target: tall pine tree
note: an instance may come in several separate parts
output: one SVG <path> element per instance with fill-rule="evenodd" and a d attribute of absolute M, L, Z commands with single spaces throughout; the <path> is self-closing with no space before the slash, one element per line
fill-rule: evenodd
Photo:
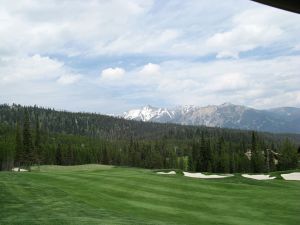
<path fill-rule="evenodd" d="M 265 162 L 263 154 L 263 147 L 262 145 L 258 143 L 257 136 L 255 132 L 252 132 L 252 140 L 251 147 L 252 145 L 251 152 L 251 162 L 252 172 L 256 173 L 260 172 L 264 172 L 265 168 L 264 163 Z"/>
<path fill-rule="evenodd" d="M 36 120 L 35 135 L 34 150 L 35 150 L 34 153 L 34 161 L 39 165 L 41 161 L 41 140 L 40 129 L 40 125 L 38 116 L 36 116 Z"/>
<path fill-rule="evenodd" d="M 16 131 L 16 135 L 15 156 L 15 166 L 17 166 L 19 168 L 23 165 L 24 161 L 24 154 L 23 149 L 22 136 L 19 121 L 17 122 Z"/>
<path fill-rule="evenodd" d="M 32 138 L 30 126 L 29 113 L 27 109 L 25 109 L 24 121 L 23 126 L 23 143 L 24 161 L 24 165 L 28 168 L 30 169 L 31 164 L 32 166 L 33 157 L 34 159 L 33 149 Z"/>

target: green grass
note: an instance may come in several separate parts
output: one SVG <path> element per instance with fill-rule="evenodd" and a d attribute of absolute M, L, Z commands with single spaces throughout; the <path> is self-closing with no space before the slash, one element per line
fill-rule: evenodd
<path fill-rule="evenodd" d="M 90 171 L 90 172 L 98 170 L 107 170 L 115 167 L 111 166 L 98 164 L 87 164 L 85 165 L 68 166 L 50 165 L 37 166 L 30 168 L 35 172 L 77 172 Z"/>
<path fill-rule="evenodd" d="M 72 167 L 50 166 L 43 166 L 30 172 L 19 173 L 15 172 L 0 172 L 0 224 L 20 224 L 24 225 L 43 224 L 166 224 L 247 225 L 300 225 L 300 182 L 294 181 L 277 180 L 259 181 L 244 178 L 239 175 L 231 178 L 209 180 L 184 177 L 180 175 L 158 175 L 150 170 L 131 168 L 115 167 L 99 165 L 85 165 Z"/>

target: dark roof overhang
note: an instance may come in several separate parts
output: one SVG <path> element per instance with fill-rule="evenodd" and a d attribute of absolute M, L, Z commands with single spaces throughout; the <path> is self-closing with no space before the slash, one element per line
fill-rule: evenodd
<path fill-rule="evenodd" d="M 300 1 L 298 0 L 251 0 L 257 2 L 274 7 L 289 11 L 300 14 Z"/>

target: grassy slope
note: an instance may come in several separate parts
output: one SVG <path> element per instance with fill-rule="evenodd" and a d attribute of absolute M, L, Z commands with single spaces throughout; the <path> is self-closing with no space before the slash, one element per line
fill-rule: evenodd
<path fill-rule="evenodd" d="M 239 177 L 214 180 L 206 180 L 189 178 L 178 175 L 158 175 L 149 170 L 128 168 L 115 168 L 107 166 L 89 165 L 74 167 L 41 167 L 41 172 L 20 173 L 0 172 L 0 224 L 127 224 L 211 224 L 250 225 L 261 224 L 296 225 L 300 224 L 300 182 L 279 180 L 257 181 Z"/>

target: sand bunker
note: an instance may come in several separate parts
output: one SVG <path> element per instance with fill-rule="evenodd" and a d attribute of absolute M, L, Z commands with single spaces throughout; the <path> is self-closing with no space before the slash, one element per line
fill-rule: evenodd
<path fill-rule="evenodd" d="M 27 172 L 28 170 L 20 168 L 20 171 L 19 168 L 16 167 L 12 169 L 12 171 L 17 172 Z"/>
<path fill-rule="evenodd" d="M 206 175 L 202 173 L 195 173 L 183 172 L 184 174 L 184 176 L 195 178 L 209 179 L 216 178 L 224 178 L 233 176 L 232 174 L 222 175 Z"/>
<path fill-rule="evenodd" d="M 171 171 L 169 172 L 157 172 L 157 174 L 169 175 L 173 175 L 177 173 L 175 171 Z"/>
<path fill-rule="evenodd" d="M 294 172 L 292 173 L 286 174 L 282 174 L 280 175 L 284 178 L 283 179 L 287 180 L 291 180 L 300 181 L 300 172 Z"/>
<path fill-rule="evenodd" d="M 169 172 L 157 172 L 157 174 L 169 175 L 173 175 L 177 173 L 175 171 L 171 171 Z"/>
<path fill-rule="evenodd" d="M 277 178 L 275 177 L 270 177 L 270 175 L 263 175 L 265 174 L 256 175 L 242 174 L 243 177 L 257 180 L 269 180 Z"/>

